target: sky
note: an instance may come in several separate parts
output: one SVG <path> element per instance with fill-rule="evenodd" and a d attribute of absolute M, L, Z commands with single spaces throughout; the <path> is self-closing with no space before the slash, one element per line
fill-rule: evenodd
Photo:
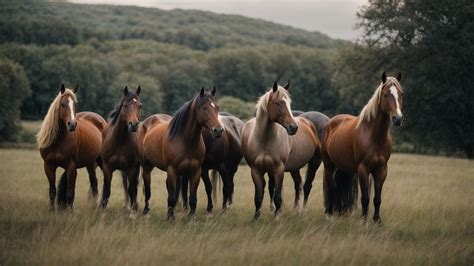
<path fill-rule="evenodd" d="M 167 10 L 179 8 L 182 9 L 193 9 L 209 11 L 222 14 L 235 14 L 253 18 L 257 18 L 312 31 L 318 31 L 332 37 L 347 40 L 355 40 L 361 33 L 353 28 L 356 22 L 356 13 L 360 6 L 367 4 L 367 0 L 315 0 L 311 1 L 295 0 L 244 0 L 177 0 L 173 1 L 147 0 L 70 0 L 75 3 L 91 4 L 132 5 L 146 7 L 153 7 Z"/>

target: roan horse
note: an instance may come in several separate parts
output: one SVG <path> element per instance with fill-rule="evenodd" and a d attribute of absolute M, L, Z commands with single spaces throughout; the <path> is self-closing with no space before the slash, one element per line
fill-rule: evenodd
<path fill-rule="evenodd" d="M 97 189 L 97 180 L 95 171 L 102 143 L 102 132 L 105 126 L 106 122 L 100 115 L 89 112 L 85 112 L 77 113 L 77 101 L 75 93 L 78 89 L 77 85 L 74 90 L 66 89 L 63 84 L 61 87 L 60 92 L 51 104 L 40 129 L 37 135 L 37 143 L 42 157 L 44 161 L 44 169 L 50 185 L 49 193 L 51 210 L 55 209 L 56 186 L 56 169 L 59 167 L 65 169 L 58 186 L 58 204 L 60 208 L 73 207 L 75 187 L 77 172 L 77 168 L 87 167 L 91 186 L 90 194 L 95 198 L 98 194 Z"/>
<path fill-rule="evenodd" d="M 215 89 L 211 92 L 205 92 L 203 87 L 200 93 L 191 100 L 185 103 L 175 114 L 171 121 L 165 121 L 160 123 L 156 123 L 153 127 L 147 129 L 146 134 L 140 134 L 141 154 L 145 192 L 149 191 L 151 170 L 155 167 L 167 172 L 168 208 L 168 221 L 174 220 L 174 211 L 178 195 L 178 183 L 181 178 L 187 178 L 190 182 L 190 194 L 189 198 L 190 206 L 189 216 L 194 216 L 197 202 L 197 189 L 199 184 L 201 173 L 201 166 L 204 160 L 205 154 L 205 145 L 202 136 L 202 132 L 203 128 L 210 130 L 213 137 L 220 137 L 223 131 L 217 117 L 219 108 L 214 100 Z M 144 215 L 149 212 L 149 195 L 145 195 L 145 202 Z"/>
<path fill-rule="evenodd" d="M 293 118 L 290 107 L 291 101 L 288 91 L 290 83 L 283 87 L 279 86 L 274 81 L 273 88 L 261 97 L 256 106 L 256 117 L 248 121 L 244 126 L 242 130 L 242 152 L 247 162 L 251 168 L 251 173 L 255 188 L 255 201 L 256 211 L 253 219 L 258 219 L 260 215 L 260 211 L 263 198 L 265 182 L 263 174 L 268 173 L 270 182 L 275 188 L 270 190 L 270 194 L 275 193 L 269 196 L 274 199 L 276 219 L 279 219 L 282 200 L 281 195 L 284 172 L 295 172 L 307 164 L 319 166 L 321 162 L 319 157 L 320 151 L 320 144 L 315 127 L 309 120 L 300 117 Z M 295 204 L 299 205 L 299 201 Z"/>
<path fill-rule="evenodd" d="M 352 210 L 356 200 L 356 193 L 352 193 L 357 184 L 352 176 L 357 173 L 361 191 L 362 216 L 366 220 L 368 212 L 370 186 L 369 179 L 369 173 L 373 176 L 375 193 L 374 200 L 375 211 L 373 218 L 376 223 L 381 223 L 380 213 L 381 195 L 383 184 L 387 175 L 387 163 L 391 154 L 392 139 L 389 128 L 391 120 L 395 126 L 401 126 L 403 118 L 403 92 L 400 82 L 402 73 L 398 73 L 397 77 L 386 77 L 385 71 L 382 75 L 382 81 L 369 101 L 362 110 L 358 117 L 347 115 L 338 115 L 329 120 L 325 127 L 322 148 L 322 159 L 325 167 L 323 184 L 324 188 L 325 208 L 326 215 L 330 215 L 335 212 L 343 214 Z M 333 177 L 336 170 L 345 172 L 350 180 L 343 180 L 346 182 L 341 184 Z"/>
<path fill-rule="evenodd" d="M 217 173 L 221 176 L 223 184 L 223 198 L 222 209 L 225 210 L 231 205 L 233 189 L 234 184 L 233 179 L 239 164 L 243 157 L 240 147 L 241 130 L 243 126 L 243 122 L 235 116 L 226 113 L 224 115 L 219 114 L 218 118 L 225 131 L 220 138 L 214 138 L 209 131 L 203 131 L 202 134 L 206 149 L 205 159 L 202 165 L 201 171 L 202 179 L 205 185 L 206 194 L 208 199 L 207 212 L 211 214 L 213 207 L 213 202 L 212 191 L 217 189 L 216 185 L 218 176 Z M 183 178 L 183 182 L 181 187 L 183 203 L 183 207 L 187 208 L 187 197 L 188 185 L 187 180 Z M 209 177 L 209 170 L 213 170 L 213 178 L 212 183 Z"/>
<path fill-rule="evenodd" d="M 129 91 L 127 87 L 124 88 L 122 99 L 109 116 L 109 121 L 106 128 L 103 133 L 103 143 L 101 152 L 102 168 L 104 175 L 104 183 L 101 207 L 106 208 L 110 194 L 112 175 L 115 170 L 121 170 L 123 177 L 124 189 L 128 189 L 126 199 L 130 199 L 130 205 L 132 212 L 137 210 L 137 203 L 136 203 L 138 179 L 140 167 L 140 160 L 139 156 L 137 131 L 139 123 L 141 104 L 139 97 L 142 88 L 139 85 L 135 92 Z"/>

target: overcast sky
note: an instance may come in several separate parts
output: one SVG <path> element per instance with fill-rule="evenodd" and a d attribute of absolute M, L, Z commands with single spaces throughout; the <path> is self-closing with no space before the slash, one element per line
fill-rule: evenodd
<path fill-rule="evenodd" d="M 333 37 L 348 40 L 354 40 L 360 33 L 353 28 L 356 22 L 356 13 L 361 5 L 367 4 L 367 0 L 316 0 L 310 1 L 292 0 L 279 0 L 275 1 L 267 0 L 247 0 L 243 1 L 233 0 L 180 0 L 170 1 L 148 0 L 73 0 L 70 2 L 92 4 L 133 5 L 147 7 L 154 7 L 168 10 L 177 8 L 205 10 L 217 13 L 230 14 L 236 14 L 254 18 L 258 18 L 296 27 L 312 31 L 318 31 Z"/>

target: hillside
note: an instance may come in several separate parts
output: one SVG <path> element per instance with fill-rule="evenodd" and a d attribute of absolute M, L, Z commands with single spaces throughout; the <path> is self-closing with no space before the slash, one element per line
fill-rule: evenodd
<path fill-rule="evenodd" d="M 0 43 L 13 42 L 43 44 L 77 44 L 92 38 L 104 40 L 144 39 L 167 43 L 178 44 L 201 50 L 207 50 L 213 48 L 265 44 L 284 44 L 294 46 L 325 48 L 339 47 L 345 42 L 332 39 L 326 35 L 316 32 L 311 32 L 256 19 L 252 19 L 235 15 L 224 15 L 194 10 L 175 10 L 167 11 L 158 9 L 127 6 L 83 5 L 64 3 L 38 3 L 24 5 L 12 4 L 3 4 L 0 13 Z"/>

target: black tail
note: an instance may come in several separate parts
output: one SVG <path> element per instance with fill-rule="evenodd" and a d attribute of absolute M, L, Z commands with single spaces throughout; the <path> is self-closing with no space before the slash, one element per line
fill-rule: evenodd
<path fill-rule="evenodd" d="M 64 207 L 66 206 L 67 198 L 67 177 L 66 170 L 61 176 L 58 186 L 57 200 L 59 207 Z"/>
<path fill-rule="evenodd" d="M 347 174 L 337 169 L 334 178 L 334 184 L 335 186 L 333 191 L 329 191 L 329 187 L 327 185 L 324 181 L 324 187 L 326 206 L 332 208 L 332 211 L 341 215 L 350 214 L 357 206 L 358 186 L 358 182 L 357 175 L 353 174 Z M 333 200 L 333 204 L 328 203 Z"/>

